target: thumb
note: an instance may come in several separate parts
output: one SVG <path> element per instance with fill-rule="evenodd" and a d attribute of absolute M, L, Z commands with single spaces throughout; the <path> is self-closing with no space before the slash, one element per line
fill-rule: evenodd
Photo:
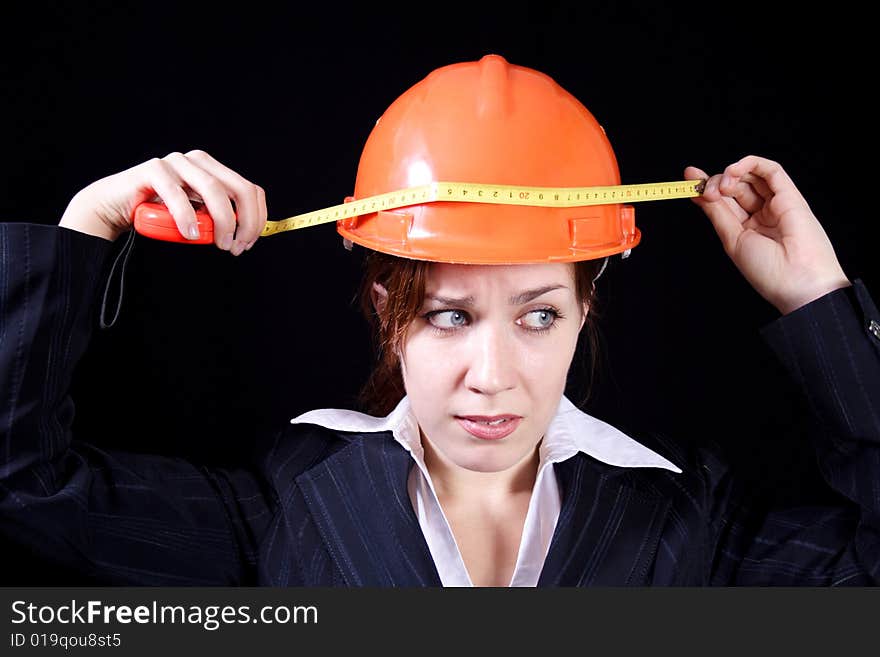
<path fill-rule="evenodd" d="M 709 177 L 703 170 L 698 168 L 694 166 L 687 166 L 684 171 L 684 177 L 686 180 L 699 179 L 706 179 Z"/>
<path fill-rule="evenodd" d="M 708 180 L 709 175 L 700 168 L 693 166 L 687 166 L 684 171 L 684 180 Z M 705 207 L 707 201 L 703 195 L 692 197 L 691 200 L 701 207 Z"/>

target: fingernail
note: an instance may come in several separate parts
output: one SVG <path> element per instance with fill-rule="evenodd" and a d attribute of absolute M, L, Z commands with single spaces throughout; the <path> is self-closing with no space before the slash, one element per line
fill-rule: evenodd
<path fill-rule="evenodd" d="M 731 177 L 730 176 L 726 174 L 722 176 L 721 182 L 721 186 L 725 188 L 727 188 L 731 185 L 732 181 Z"/>
<path fill-rule="evenodd" d="M 227 234 L 222 238 L 221 245 L 222 250 L 229 250 L 231 246 L 233 240 L 233 236 L 231 234 Z"/>
<path fill-rule="evenodd" d="M 245 248 L 245 250 L 250 250 L 251 248 L 254 244 L 256 240 L 253 240 L 247 244 Z"/>
<path fill-rule="evenodd" d="M 197 224 L 191 224 L 188 229 L 188 237 L 191 239 L 197 239 L 201 236 Z"/>

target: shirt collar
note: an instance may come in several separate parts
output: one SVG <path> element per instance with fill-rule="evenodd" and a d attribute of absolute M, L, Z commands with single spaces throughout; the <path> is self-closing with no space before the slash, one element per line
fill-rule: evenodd
<path fill-rule="evenodd" d="M 539 452 L 540 464 L 564 461 L 577 453 L 582 452 L 600 461 L 610 465 L 629 468 L 660 468 L 681 474 L 680 468 L 611 425 L 582 411 L 563 395 L 542 442 Z M 394 409 L 386 417 L 376 417 L 355 411 L 342 409 L 320 409 L 309 411 L 290 420 L 290 424 L 311 423 L 335 430 L 360 433 L 390 431 L 395 439 L 410 452 L 420 465 L 425 465 L 418 424 L 412 411 L 408 396 L 404 396 Z"/>

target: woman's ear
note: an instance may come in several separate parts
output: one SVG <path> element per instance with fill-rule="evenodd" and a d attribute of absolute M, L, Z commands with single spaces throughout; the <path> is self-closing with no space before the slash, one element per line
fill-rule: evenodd
<path fill-rule="evenodd" d="M 387 289 L 382 285 L 377 282 L 373 282 L 371 292 L 371 300 L 374 308 L 379 318 L 382 325 L 385 326 L 387 319 L 385 316 L 385 311 L 388 296 Z M 403 360 L 402 355 L 398 349 L 395 349 L 394 352 L 400 365 L 403 369 Z"/>
<path fill-rule="evenodd" d="M 380 318 L 383 316 L 387 300 L 387 292 L 386 288 L 377 282 L 373 282 L 371 293 L 371 301 L 376 312 Z"/>
<path fill-rule="evenodd" d="M 583 302 L 582 307 L 582 317 L 581 322 L 579 328 L 579 332 L 583 327 L 587 318 L 590 306 L 589 302 Z"/>

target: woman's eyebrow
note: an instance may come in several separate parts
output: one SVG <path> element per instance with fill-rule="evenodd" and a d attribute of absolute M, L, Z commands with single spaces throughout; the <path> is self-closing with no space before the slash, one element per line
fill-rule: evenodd
<path fill-rule="evenodd" d="M 528 290 L 522 292 L 509 298 L 509 305 L 521 305 L 528 302 L 537 297 L 550 291 L 558 289 L 566 289 L 566 285 L 554 284 Z M 447 297 L 431 294 L 426 294 L 426 299 L 432 300 L 446 305 L 466 307 L 472 307 L 475 302 L 473 296 L 461 297 L 459 298 Z"/>
<path fill-rule="evenodd" d="M 526 303 L 539 296 L 550 291 L 558 289 L 567 289 L 565 285 L 557 284 L 553 284 L 524 291 L 518 295 L 512 296 L 509 300 L 510 305 L 520 305 Z"/>

